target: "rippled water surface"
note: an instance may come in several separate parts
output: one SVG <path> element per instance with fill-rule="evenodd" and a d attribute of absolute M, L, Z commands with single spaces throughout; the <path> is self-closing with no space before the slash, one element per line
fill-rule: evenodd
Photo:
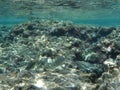
<path fill-rule="evenodd" d="M 0 24 L 15 24 L 27 21 L 33 19 L 51 19 L 68 21 L 72 21 L 75 23 L 84 24 L 101 25 L 106 26 L 111 25 L 116 26 L 120 25 L 120 0 L 107 0 L 109 1 L 103 0 L 71 0 L 50 0 L 52 1 L 46 0 L 1 0 L 0 3 Z"/>

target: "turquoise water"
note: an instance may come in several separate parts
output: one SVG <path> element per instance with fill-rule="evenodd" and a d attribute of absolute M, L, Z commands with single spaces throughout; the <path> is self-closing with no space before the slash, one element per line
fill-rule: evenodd
<path fill-rule="evenodd" d="M 5 25 L 12 25 L 17 24 L 28 21 L 28 19 L 26 18 L 17 18 L 11 17 L 13 18 L 0 18 L 0 24 Z"/>
<path fill-rule="evenodd" d="M 30 6 L 27 2 L 27 5 L 26 2 L 19 2 L 20 0 L 13 0 L 13 1 L 6 0 L 4 1 L 0 1 L 0 8 L 1 6 L 0 13 L 0 24 L 7 25 L 11 24 L 12 25 L 17 24 L 28 21 L 34 18 L 45 19 L 50 19 L 67 21 L 71 21 L 78 24 L 86 25 L 90 25 L 107 26 L 119 26 L 120 24 L 120 1 L 118 0 L 114 0 L 116 1 L 108 0 L 111 1 L 106 3 L 108 3 L 106 6 L 102 7 L 99 5 L 97 6 L 99 3 L 92 0 L 94 2 L 88 1 L 87 5 L 86 2 L 85 5 L 87 6 L 85 6 L 78 8 L 74 8 L 63 6 L 46 5 L 44 4 L 48 2 L 46 2 L 44 3 L 45 0 L 39 0 L 37 1 L 41 1 L 40 5 L 38 4 L 34 4 L 31 0 Z M 20 1 L 25 1 L 27 0 L 22 0 Z M 77 1 L 81 1 L 83 0 L 79 0 Z M 103 1 L 105 0 L 101 0 Z M 99 6 L 101 7 L 98 7 Z"/>
<path fill-rule="evenodd" d="M 119 26 L 120 24 L 120 18 L 115 18 L 117 17 L 109 18 L 111 17 L 107 18 L 101 18 L 103 19 L 99 18 L 91 19 L 92 18 L 88 19 L 79 19 L 71 18 L 67 17 L 69 18 L 63 17 L 61 17 L 61 18 L 57 16 L 51 19 L 58 20 L 62 21 L 60 20 L 67 21 L 71 21 L 75 23 L 85 25 L 86 24 L 87 25 L 91 25 L 106 26 Z M 29 17 L 26 17 L 22 18 L 24 17 L 18 18 L 11 17 L 9 18 L 0 18 L 0 24 L 5 25 L 10 25 L 8 24 L 12 25 L 21 23 L 29 21 Z M 44 18 L 46 17 L 39 17 L 39 19 L 46 19 L 49 17 Z"/>

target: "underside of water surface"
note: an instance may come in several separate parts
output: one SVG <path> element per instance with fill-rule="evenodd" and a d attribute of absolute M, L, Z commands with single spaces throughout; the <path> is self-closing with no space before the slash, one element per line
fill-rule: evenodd
<path fill-rule="evenodd" d="M 0 90 L 120 90 L 120 0 L 0 0 Z"/>
<path fill-rule="evenodd" d="M 33 19 L 37 18 L 42 19 L 51 19 L 67 21 L 71 21 L 78 24 L 82 24 L 106 26 L 115 26 L 120 25 L 120 1 L 118 0 L 96 0 L 98 1 L 94 0 L 53 0 L 47 1 L 49 0 L 1 0 L 0 3 L 0 24 L 14 24 L 19 23 Z"/>

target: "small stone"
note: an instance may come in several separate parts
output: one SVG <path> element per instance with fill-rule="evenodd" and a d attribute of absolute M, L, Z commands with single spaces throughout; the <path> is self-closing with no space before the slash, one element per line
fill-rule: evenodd
<path fill-rule="evenodd" d="M 21 35 L 19 34 L 23 33 L 24 29 L 16 29 L 12 32 L 16 35 Z"/>
<path fill-rule="evenodd" d="M 104 81 L 105 80 L 111 78 L 113 76 L 108 72 L 104 72 L 101 77 Z"/>
<path fill-rule="evenodd" d="M 4 70 L 0 68 L 0 73 L 1 75 L 4 71 Z"/>
<path fill-rule="evenodd" d="M 75 86 L 71 87 L 73 86 L 69 87 L 68 86 L 67 90 L 79 90 L 79 87 Z"/>
<path fill-rule="evenodd" d="M 96 90 L 115 90 L 112 86 L 106 83 L 104 83 Z"/>
<path fill-rule="evenodd" d="M 102 78 L 98 78 L 97 83 L 102 84 L 104 82 Z"/>
<path fill-rule="evenodd" d="M 120 67 L 120 55 L 117 55 L 116 60 L 118 67 Z"/>
<path fill-rule="evenodd" d="M 78 40 L 76 40 L 72 42 L 72 46 L 76 47 L 80 47 L 81 42 Z"/>
<path fill-rule="evenodd" d="M 108 67 L 106 68 L 115 67 L 116 67 L 116 62 L 111 58 L 108 59 L 104 61 L 104 65 Z"/>
<path fill-rule="evenodd" d="M 53 54 L 51 49 L 44 49 L 46 50 L 42 51 L 42 56 L 44 56 L 51 57 L 52 55 Z"/>
<path fill-rule="evenodd" d="M 56 88 L 52 88 L 52 90 L 66 90 L 64 88 L 60 87 L 54 87 Z"/>
<path fill-rule="evenodd" d="M 116 77 L 118 74 L 119 76 L 120 70 L 116 68 L 114 68 L 111 73 L 112 73 L 112 75 Z"/>
<path fill-rule="evenodd" d="M 63 56 L 57 56 L 54 63 L 55 66 L 61 65 L 65 59 Z"/>
<path fill-rule="evenodd" d="M 71 47 L 71 43 L 65 43 L 64 46 L 68 48 Z"/>
<path fill-rule="evenodd" d="M 35 29 L 35 25 L 31 24 L 27 26 L 27 29 L 30 30 L 34 30 Z"/>
<path fill-rule="evenodd" d="M 28 70 L 32 69 L 34 66 L 36 62 L 34 61 L 30 61 L 25 69 Z"/>

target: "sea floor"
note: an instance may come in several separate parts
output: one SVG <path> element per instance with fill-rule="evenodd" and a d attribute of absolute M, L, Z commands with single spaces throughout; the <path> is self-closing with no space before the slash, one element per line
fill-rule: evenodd
<path fill-rule="evenodd" d="M 120 5 L 120 0 L 111 0 L 107 1 L 103 0 L 67 0 L 31 0 L 1 0 L 0 3 L 0 90 L 120 90 L 120 16 L 120 11 L 119 13 Z"/>
<path fill-rule="evenodd" d="M 120 88 L 120 41 L 120 27 L 109 27 L 85 26 L 77 25 L 73 23 L 69 22 L 58 21 L 48 20 L 36 20 L 34 21 L 30 21 L 25 23 L 19 24 L 13 27 L 1 26 L 0 45 L 0 90 L 119 90 Z M 6 29 L 8 31 L 6 34 Z"/>

